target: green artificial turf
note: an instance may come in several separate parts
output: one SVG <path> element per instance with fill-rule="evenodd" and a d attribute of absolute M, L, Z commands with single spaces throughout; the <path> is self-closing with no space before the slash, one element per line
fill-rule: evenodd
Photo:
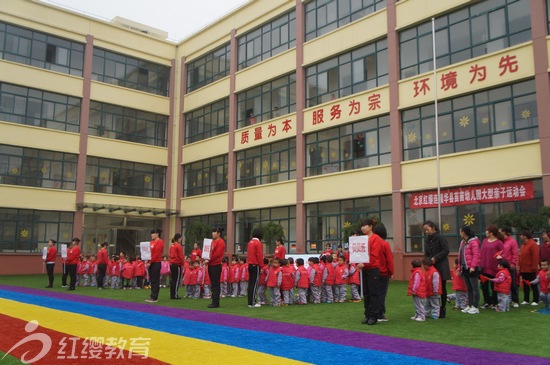
<path fill-rule="evenodd" d="M 548 348 L 547 331 L 550 321 L 550 315 L 530 312 L 535 309 L 541 309 L 542 305 L 535 307 L 523 305 L 506 313 L 498 313 L 492 310 L 481 310 L 480 315 L 470 315 L 453 310 L 454 302 L 447 305 L 447 318 L 435 320 L 429 319 L 424 322 L 411 321 L 410 317 L 414 314 L 412 299 L 406 296 L 408 283 L 400 281 L 392 281 L 389 286 L 386 316 L 391 320 L 371 327 L 361 324 L 363 317 L 363 303 L 310 304 L 301 306 L 248 308 L 246 298 L 221 298 L 221 307 L 216 312 L 291 323 L 358 331 L 390 336 L 505 352 L 545 357 L 549 357 Z M 77 287 L 72 293 L 76 294 L 141 303 L 149 297 L 149 290 L 118 290 Z M 26 276 L 0 276 L 0 283 L 66 293 L 65 289 L 60 287 L 59 277 L 53 289 L 43 289 L 48 280 L 45 275 L 30 275 Z M 206 307 L 210 300 L 204 299 L 169 300 L 169 288 L 160 288 L 159 302 L 151 305 L 157 305 L 209 311 Z M 180 296 L 184 295 L 184 289 L 180 288 Z"/>

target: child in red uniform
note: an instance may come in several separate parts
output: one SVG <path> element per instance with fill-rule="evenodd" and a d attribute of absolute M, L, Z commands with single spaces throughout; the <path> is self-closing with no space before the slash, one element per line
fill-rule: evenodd
<path fill-rule="evenodd" d="M 350 286 L 350 291 L 351 297 L 350 302 L 361 302 L 360 289 L 361 286 L 360 271 L 357 267 L 357 264 L 353 263 L 354 264 L 350 264 L 348 281 Z"/>
<path fill-rule="evenodd" d="M 124 281 L 123 286 L 124 290 L 128 289 L 132 289 L 132 283 L 134 275 L 134 266 L 130 260 L 129 258 L 125 258 L 121 271 L 121 275 Z"/>
<path fill-rule="evenodd" d="M 281 260 L 282 268 L 281 267 L 282 275 L 282 280 L 280 289 L 282 293 L 282 302 L 284 306 L 290 305 L 294 303 L 294 293 L 293 293 L 295 277 L 293 268 L 290 264 L 288 260 L 284 259 L 285 260 Z"/>
<path fill-rule="evenodd" d="M 322 279 L 321 298 L 321 302 L 330 304 L 334 303 L 334 299 L 333 288 L 335 281 L 335 273 L 333 264 L 333 259 L 332 255 L 326 255 L 321 257 L 320 261 L 324 264 L 323 265 L 319 265 L 319 269 L 322 270 Z"/>
<path fill-rule="evenodd" d="M 83 256 L 82 259 L 79 269 L 78 273 L 80 276 L 80 281 L 79 279 L 80 286 L 85 287 L 89 286 L 89 282 L 90 278 L 89 276 L 90 264 L 88 260 L 90 258 L 87 256 Z"/>
<path fill-rule="evenodd" d="M 200 268 L 200 263 L 197 259 L 193 264 L 193 270 L 192 270 L 190 279 L 192 288 L 192 298 L 195 299 L 199 299 L 200 295 L 200 286 L 202 282 L 202 271 Z"/>
<path fill-rule="evenodd" d="M 422 263 L 425 271 L 426 291 L 425 313 L 428 317 L 430 314 L 432 319 L 439 319 L 440 309 L 440 298 L 442 293 L 441 282 L 441 276 L 435 267 L 430 257 L 424 257 Z"/>
<path fill-rule="evenodd" d="M 119 289 L 120 283 L 120 273 L 121 269 L 118 257 L 119 256 L 115 256 L 113 260 L 110 273 L 111 277 L 111 289 L 115 290 Z"/>
<path fill-rule="evenodd" d="M 228 258 L 226 255 L 222 260 L 222 271 L 220 279 L 221 293 L 221 297 L 224 298 L 229 295 L 228 294 L 228 285 L 229 273 Z"/>
<path fill-rule="evenodd" d="M 497 294 L 498 303 L 498 307 L 496 308 L 496 312 L 506 312 L 510 310 L 511 296 L 511 290 L 512 280 L 511 275 L 509 271 L 510 265 L 507 260 L 501 259 L 498 263 L 498 271 L 495 278 L 488 278 L 481 274 L 482 281 L 486 281 L 486 279 L 494 283 L 494 289 Z"/>
<path fill-rule="evenodd" d="M 241 256 L 239 259 L 240 274 L 240 278 L 239 291 L 240 289 L 239 297 L 243 297 L 247 296 L 247 295 L 249 276 L 247 260 L 245 256 Z"/>
<path fill-rule="evenodd" d="M 425 321 L 425 308 L 424 301 L 426 297 L 426 290 L 425 277 L 422 271 L 422 264 L 420 260 L 416 259 L 411 262 L 412 267 L 411 271 L 411 275 L 408 288 L 408 296 L 412 296 L 415 309 L 415 315 L 410 319 L 417 321 Z"/>
<path fill-rule="evenodd" d="M 168 256 L 164 255 L 161 264 L 161 270 L 160 275 L 161 273 L 160 282 L 160 287 L 166 288 L 168 283 L 168 277 L 169 279 L 171 273 L 170 268 L 170 264 Z"/>
<path fill-rule="evenodd" d="M 465 308 L 468 304 L 468 294 L 466 284 L 461 274 L 459 265 L 458 264 L 458 258 L 455 258 L 455 266 L 453 270 L 451 270 L 452 284 L 452 288 L 455 293 L 448 296 L 448 300 L 455 300 L 455 309 L 461 310 Z"/>
<path fill-rule="evenodd" d="M 310 269 L 309 272 L 310 288 L 311 298 L 311 302 L 315 304 L 320 304 L 320 288 L 322 284 L 322 273 L 319 266 L 319 258 L 315 257 L 310 257 L 308 260 L 308 264 Z"/>
<path fill-rule="evenodd" d="M 90 261 L 89 269 L 88 273 L 90 278 L 90 286 L 92 287 L 96 287 L 97 285 L 97 275 L 98 271 L 97 262 L 96 256 L 92 255 Z"/>
<path fill-rule="evenodd" d="M 237 257 L 233 256 L 232 259 L 232 263 L 230 267 L 229 277 L 228 282 L 231 286 L 231 297 L 235 298 L 236 297 L 238 296 L 239 292 L 240 271 L 240 267 L 237 261 Z"/>
<path fill-rule="evenodd" d="M 258 287 L 258 303 L 262 305 L 267 305 L 268 301 L 266 293 L 267 285 L 267 281 L 268 267 L 269 259 L 268 259 L 264 257 L 262 266 L 260 269 L 260 277 Z"/>
<path fill-rule="evenodd" d="M 193 296 L 193 288 L 191 280 L 192 280 L 193 273 L 194 269 L 192 261 L 191 263 L 189 257 L 186 257 L 186 260 L 187 266 L 184 272 L 183 281 L 183 285 L 185 286 L 186 292 L 185 298 L 192 298 Z"/>
<path fill-rule="evenodd" d="M 335 292 L 335 302 L 339 302 L 342 303 L 346 301 L 347 291 L 347 286 L 346 284 L 348 279 L 349 273 L 348 266 L 346 263 L 344 256 L 338 256 L 338 263 L 335 269 L 335 286 L 334 284 Z"/>
<path fill-rule="evenodd" d="M 134 275 L 135 283 L 134 285 L 135 289 L 142 289 L 143 285 L 143 278 L 145 270 L 145 265 L 141 259 L 140 260 L 140 256 L 137 256 L 136 259 L 133 264 L 134 264 Z"/>
<path fill-rule="evenodd" d="M 550 304 L 550 282 L 549 261 L 546 259 L 542 259 L 540 265 L 541 269 L 538 274 L 535 280 L 531 282 L 526 281 L 525 285 L 534 285 L 539 284 L 540 288 L 540 299 L 543 301 L 544 309 L 549 308 Z"/>
<path fill-rule="evenodd" d="M 267 286 L 269 289 L 271 301 L 271 306 L 280 306 L 281 298 L 281 294 L 280 289 L 282 281 L 282 270 L 280 266 L 280 259 L 273 259 L 271 266 L 268 272 L 267 279 Z"/>
<path fill-rule="evenodd" d="M 202 286 L 203 298 L 206 299 L 211 299 L 211 283 L 210 278 L 208 272 L 208 266 L 203 264 L 202 264 L 201 268 L 202 272 Z"/>
<path fill-rule="evenodd" d="M 304 260 L 301 258 L 296 259 L 297 270 L 295 280 L 295 285 L 298 289 L 298 300 L 297 304 L 303 305 L 307 304 L 307 293 L 309 286 L 309 277 L 308 272 L 304 265 Z"/>

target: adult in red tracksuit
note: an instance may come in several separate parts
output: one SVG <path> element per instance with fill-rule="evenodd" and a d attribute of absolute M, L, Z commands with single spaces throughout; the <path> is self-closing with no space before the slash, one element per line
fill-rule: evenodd
<path fill-rule="evenodd" d="M 151 291 L 150 298 L 145 300 L 147 302 L 157 302 L 159 293 L 160 283 L 160 275 L 162 256 L 164 249 L 164 244 L 160 236 L 162 232 L 160 229 L 156 228 L 156 229 L 151 230 L 151 239 L 150 246 L 151 258 L 147 264 L 149 272 L 151 287 Z"/>
<path fill-rule="evenodd" d="M 185 261 L 184 260 L 183 249 L 181 243 L 182 238 L 180 233 L 176 233 L 172 240 L 172 244 L 169 251 L 170 257 L 170 270 L 171 274 L 170 287 L 170 299 L 182 299 L 178 296 L 178 292 L 182 270 Z"/>
<path fill-rule="evenodd" d="M 248 285 L 248 290 L 247 294 L 248 298 L 248 306 L 252 308 L 261 306 L 257 301 L 257 296 L 260 277 L 260 269 L 263 264 L 263 244 L 260 242 L 263 237 L 263 231 L 260 227 L 253 230 L 252 238 L 248 244 L 247 248 L 248 274 L 249 272 Z"/>
<path fill-rule="evenodd" d="M 359 263 L 356 267 L 362 270 L 364 305 L 364 310 L 365 320 L 362 321 L 363 324 L 372 325 L 377 323 L 380 312 L 380 298 L 379 277 L 380 273 L 379 266 L 379 257 L 381 248 L 383 244 L 383 240 L 378 235 L 373 232 L 373 228 L 378 223 L 373 219 L 366 219 L 361 224 L 361 230 L 363 234 L 368 236 L 369 263 Z"/>
<path fill-rule="evenodd" d="M 47 254 L 45 259 L 46 267 L 47 275 L 48 273 L 49 285 L 45 287 L 47 288 L 51 288 L 53 287 L 54 277 L 54 269 L 56 258 L 57 251 L 55 246 L 56 242 L 55 240 L 51 239 L 50 239 L 48 243 Z"/>
<path fill-rule="evenodd" d="M 212 302 L 208 306 L 208 308 L 220 308 L 220 285 L 222 266 L 221 262 L 225 254 L 226 246 L 224 241 L 221 237 L 224 230 L 223 228 L 218 226 L 213 229 L 212 234 L 212 239 L 213 239 L 210 252 L 210 259 L 206 260 L 205 264 L 208 264 L 208 271 L 211 282 L 212 294 Z"/>
<path fill-rule="evenodd" d="M 70 280 L 69 288 L 66 290 L 75 290 L 76 282 L 77 267 L 80 257 L 81 251 L 79 246 L 80 240 L 79 238 L 73 238 L 70 248 L 67 250 L 66 267 Z"/>
<path fill-rule="evenodd" d="M 103 285 L 104 279 L 109 261 L 107 249 L 108 245 L 108 242 L 104 242 L 101 244 L 101 248 L 98 252 L 97 257 L 98 277 L 97 281 L 98 289 L 101 290 L 103 289 Z"/>
<path fill-rule="evenodd" d="M 389 321 L 385 316 L 386 310 L 386 298 L 390 279 L 394 273 L 394 260 L 390 245 L 386 240 L 387 236 L 387 230 L 383 224 L 379 223 L 373 228 L 373 232 L 379 236 L 382 240 L 382 244 L 380 248 L 379 263 L 380 274 L 379 278 L 380 300 L 380 312 L 378 317 L 378 321 Z"/>

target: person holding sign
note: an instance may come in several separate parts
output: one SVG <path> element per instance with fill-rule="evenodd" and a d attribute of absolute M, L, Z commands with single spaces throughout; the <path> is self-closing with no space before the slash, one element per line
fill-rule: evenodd
<path fill-rule="evenodd" d="M 51 288 L 53 287 L 54 277 L 54 269 L 57 251 L 55 246 L 56 242 L 55 240 L 51 239 L 50 239 L 48 243 L 47 252 L 44 261 L 46 264 L 46 270 L 48 275 L 49 281 L 49 285 L 45 287 L 47 288 Z"/>
<path fill-rule="evenodd" d="M 80 238 L 73 238 L 71 245 L 67 252 L 66 267 L 70 280 L 69 288 L 66 290 L 75 290 L 76 282 L 77 267 L 80 257 L 81 251 L 79 246 Z"/>
<path fill-rule="evenodd" d="M 150 246 L 151 258 L 146 265 L 148 267 L 150 279 L 151 287 L 151 291 L 150 298 L 145 300 L 145 301 L 149 303 L 153 303 L 158 301 L 159 290 L 160 286 L 160 272 L 161 268 L 162 254 L 164 250 L 164 243 L 160 237 L 162 230 L 156 228 L 151 231 L 151 237 Z"/>
<path fill-rule="evenodd" d="M 210 251 L 208 254 L 206 245 L 202 245 L 204 249 L 203 254 L 204 263 L 208 265 L 208 273 L 211 281 L 212 295 L 212 302 L 208 306 L 208 308 L 220 308 L 220 285 L 222 266 L 221 261 L 225 254 L 226 246 L 224 241 L 221 237 L 224 230 L 222 227 L 217 226 L 212 231 L 212 241 Z"/>
<path fill-rule="evenodd" d="M 366 219 L 361 224 L 361 232 L 368 237 L 368 262 L 358 264 L 357 268 L 362 270 L 363 293 L 364 299 L 364 311 L 365 319 L 361 324 L 374 325 L 377 323 L 380 312 L 380 300 L 379 277 L 380 273 L 379 266 L 379 257 L 381 248 L 383 243 L 381 238 L 372 231 L 377 222 L 375 219 Z"/>

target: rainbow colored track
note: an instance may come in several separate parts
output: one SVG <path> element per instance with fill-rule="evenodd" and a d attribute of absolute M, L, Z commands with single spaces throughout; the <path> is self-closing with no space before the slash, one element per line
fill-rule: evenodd
<path fill-rule="evenodd" d="M 85 338 L 98 337 L 132 338 L 139 337 L 151 339 L 148 348 L 148 363 L 139 358 L 134 361 L 128 359 L 129 343 L 124 349 L 126 362 L 115 363 L 182 364 L 198 362 L 208 364 L 294 364 L 306 363 L 323 364 L 347 364 L 351 362 L 385 364 L 528 364 L 550 364 L 550 360 L 536 357 L 511 354 L 375 335 L 367 333 L 305 326 L 209 312 L 119 301 L 72 294 L 56 293 L 40 290 L 0 285 L 0 331 L 8 328 L 19 336 L 10 343 L 0 340 L 0 351 L 7 352 L 18 341 L 28 335 L 24 330 L 25 324 L 33 320 L 38 321 L 40 326 L 35 332 L 44 332 L 50 335 Z M 62 360 L 55 361 L 44 358 L 39 364 L 57 363 L 64 364 Z M 64 362 L 70 364 L 80 362 Z"/>

